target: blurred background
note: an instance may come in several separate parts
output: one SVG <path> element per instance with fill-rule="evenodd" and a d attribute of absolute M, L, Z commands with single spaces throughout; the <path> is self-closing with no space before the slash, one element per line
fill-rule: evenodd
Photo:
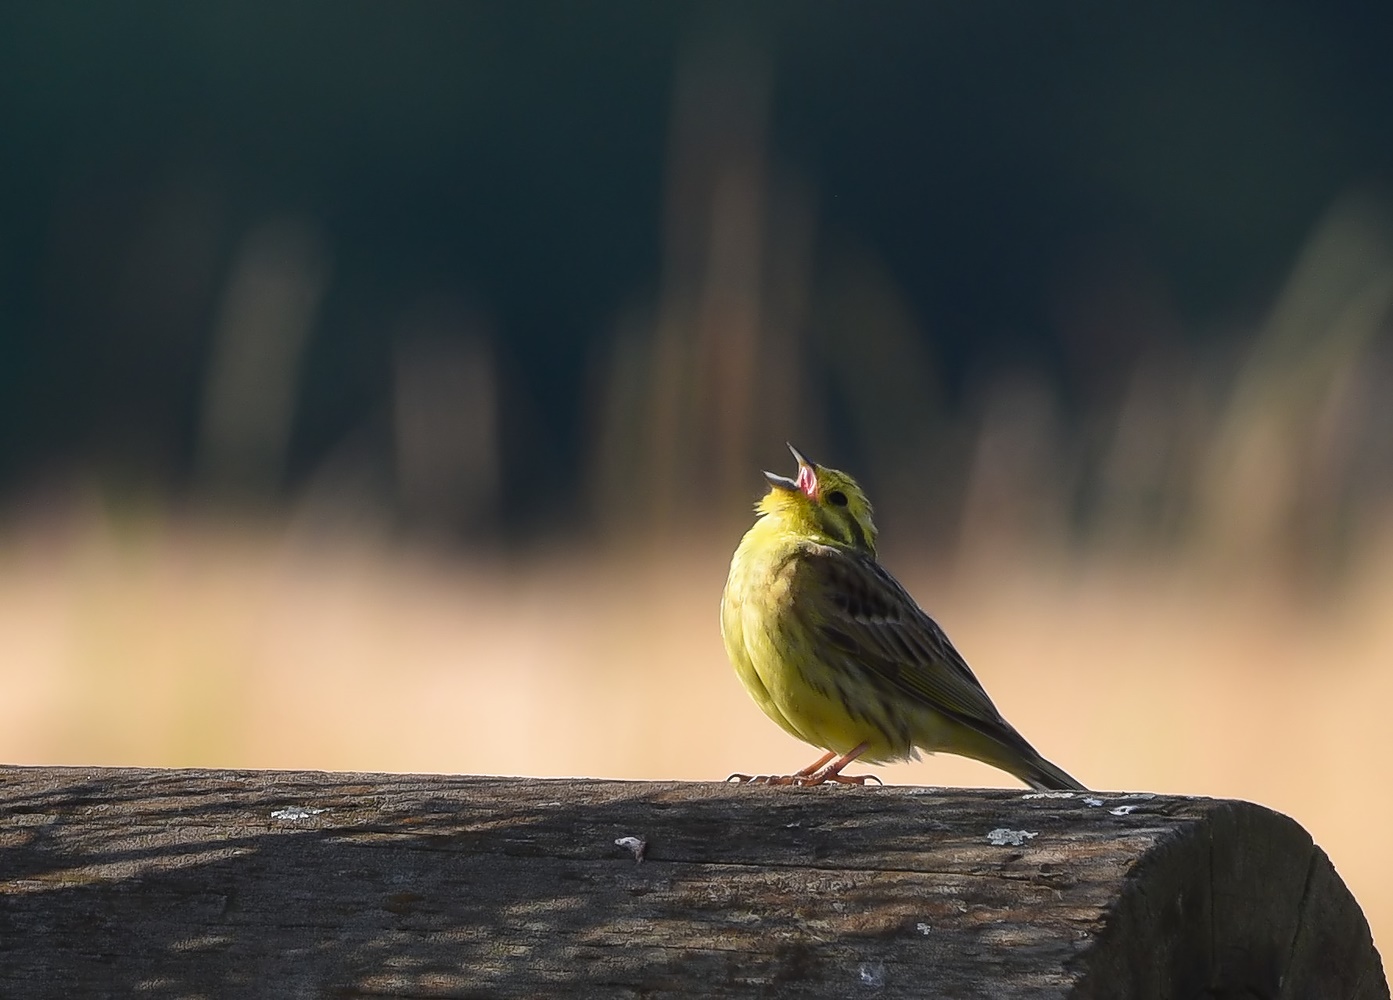
<path fill-rule="evenodd" d="M 0 14 L 0 760 L 17 763 L 235 766 L 719 779 L 734 770 L 791 771 L 817 756 L 762 718 L 727 667 L 716 623 L 726 566 L 769 469 L 793 472 L 783 441 L 860 478 L 878 507 L 883 560 L 942 622 L 1007 716 L 1045 753 L 1095 788 L 1241 796 L 1287 811 L 1314 833 L 1363 904 L 1385 949 L 1393 939 L 1393 882 L 1384 855 L 1393 696 L 1393 69 L 1381 7 L 1270 2 L 882 4 L 608 2 L 601 4 L 10 4 Z M 1006 785 L 1010 777 L 963 760 L 935 758 L 880 770 L 887 782 Z"/>

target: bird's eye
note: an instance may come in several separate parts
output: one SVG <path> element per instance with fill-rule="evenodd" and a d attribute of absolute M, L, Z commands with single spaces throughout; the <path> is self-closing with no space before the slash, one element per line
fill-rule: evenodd
<path fill-rule="evenodd" d="M 828 493 L 827 500 L 834 505 L 844 507 L 848 505 L 848 499 L 846 494 L 839 490 L 835 490 Z"/>

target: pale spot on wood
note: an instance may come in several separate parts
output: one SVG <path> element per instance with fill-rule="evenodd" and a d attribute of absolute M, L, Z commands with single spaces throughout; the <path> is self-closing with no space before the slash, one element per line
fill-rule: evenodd
<path fill-rule="evenodd" d="M 997 828 L 987 834 L 988 841 L 995 846 L 1022 846 L 1029 840 L 1038 836 L 1038 831 L 1014 830 L 1003 828 Z"/>

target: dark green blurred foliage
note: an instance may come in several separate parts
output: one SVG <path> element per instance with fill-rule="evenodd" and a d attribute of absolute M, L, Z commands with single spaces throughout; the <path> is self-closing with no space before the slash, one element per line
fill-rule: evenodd
<path fill-rule="evenodd" d="M 691 507 L 752 493 L 788 436 L 821 460 L 864 471 L 871 487 L 941 526 L 1019 495 L 1060 506 L 1062 523 L 1102 524 L 1119 496 L 1155 531 L 1183 520 L 1202 488 L 1175 485 L 1174 465 L 1201 470 L 1209 431 L 1231 424 L 1250 354 L 1306 243 L 1340 199 L 1386 182 L 1393 159 L 1393 69 L 1380 8 L 1249 2 L 1108 5 L 853 3 L 9 4 L 0 14 L 0 469 L 9 489 L 76 471 L 105 483 L 144 482 L 160 493 L 283 502 L 359 491 L 392 516 L 468 537 L 610 522 L 636 511 L 661 524 Z M 1130 426 L 1152 471 L 1107 458 Z M 1381 341 L 1371 334 L 1345 339 L 1361 357 Z"/>

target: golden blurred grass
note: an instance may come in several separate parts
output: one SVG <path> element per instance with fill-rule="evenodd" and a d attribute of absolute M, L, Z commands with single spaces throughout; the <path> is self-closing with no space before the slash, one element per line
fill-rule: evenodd
<path fill-rule="evenodd" d="M 725 660 L 717 631 L 717 602 L 734 537 L 621 553 L 552 550 L 523 560 L 453 560 L 365 541 L 308 540 L 282 531 L 208 523 L 149 522 L 118 527 L 93 517 L 57 527 L 11 530 L 0 545 L 0 758 L 11 763 L 263 767 L 718 779 L 735 770 L 791 770 L 816 756 L 769 723 L 745 696 Z M 945 626 L 1007 716 L 1045 753 L 1095 788 L 1242 797 L 1290 813 L 1327 851 L 1366 909 L 1377 940 L 1393 941 L 1393 881 L 1383 851 L 1393 811 L 1384 789 L 1393 746 L 1393 544 L 1393 538 L 1366 546 L 1364 562 L 1337 593 L 1298 592 L 1261 579 L 1221 577 L 1184 564 L 1163 569 L 1104 559 L 965 557 L 954 566 L 928 565 L 890 553 L 886 561 Z M 893 783 L 1013 785 L 1007 776 L 960 758 L 939 757 L 880 770 Z"/>

